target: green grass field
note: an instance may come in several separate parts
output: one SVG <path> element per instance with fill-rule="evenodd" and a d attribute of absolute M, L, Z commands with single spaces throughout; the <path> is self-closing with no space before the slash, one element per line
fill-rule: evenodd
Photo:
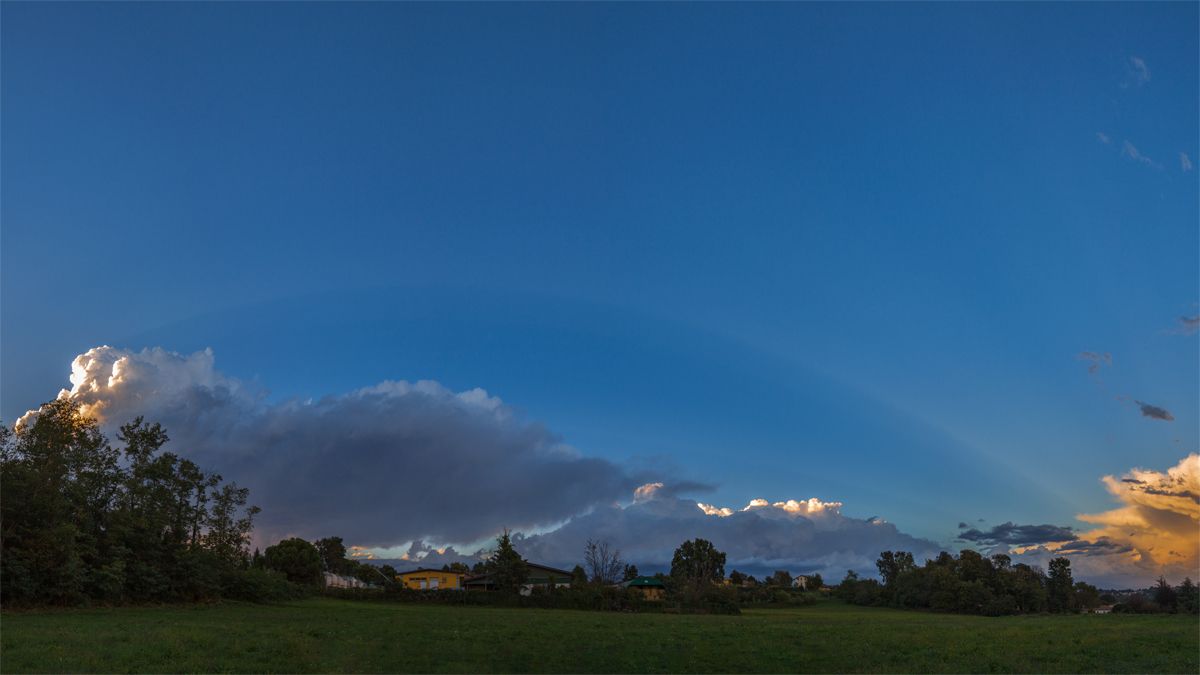
<path fill-rule="evenodd" d="M 624 614 L 553 610 L 415 605 L 316 599 L 282 605 L 224 604 L 192 607 L 132 608 L 4 613 L 0 618 L 0 670 L 5 672 L 853 672 L 1155 672 L 1196 673 L 1200 668 L 1200 620 L 1183 616 L 1033 616 L 990 618 L 860 608 L 829 601 L 803 608 L 750 610 L 739 616 Z"/>

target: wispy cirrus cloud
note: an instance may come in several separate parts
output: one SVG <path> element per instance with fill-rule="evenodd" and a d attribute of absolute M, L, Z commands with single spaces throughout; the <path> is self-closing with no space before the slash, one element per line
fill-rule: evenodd
<path fill-rule="evenodd" d="M 1096 374 L 1102 367 L 1109 366 L 1113 364 L 1111 353 L 1107 352 L 1103 353 L 1088 351 L 1078 353 L 1077 358 L 1089 362 L 1088 371 L 1091 374 Z"/>
<path fill-rule="evenodd" d="M 1193 164 L 1188 155 L 1184 152 L 1180 152 L 1179 155 L 1180 165 L 1181 171 L 1185 172 L 1189 172 L 1193 170 Z"/>
<path fill-rule="evenodd" d="M 1131 55 L 1126 63 L 1126 74 L 1124 79 L 1121 84 L 1121 88 L 1140 87 L 1151 81 L 1151 71 L 1143 58 Z"/>
<path fill-rule="evenodd" d="M 1104 144 L 1111 144 L 1111 139 L 1107 134 L 1098 131 L 1096 135 L 1098 141 Z"/>
<path fill-rule="evenodd" d="M 1128 140 L 1124 140 L 1122 147 L 1122 155 L 1145 165 L 1156 168 L 1161 168 L 1161 166 L 1151 158 L 1145 155 L 1135 146 Z"/>
<path fill-rule="evenodd" d="M 1194 316 L 1182 316 L 1178 318 L 1178 325 L 1172 332 L 1177 334 L 1190 335 L 1200 332 L 1200 315 Z"/>

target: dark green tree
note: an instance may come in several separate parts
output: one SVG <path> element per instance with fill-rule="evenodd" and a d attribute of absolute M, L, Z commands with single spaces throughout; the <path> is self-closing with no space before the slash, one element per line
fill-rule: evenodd
<path fill-rule="evenodd" d="M 1039 568 L 1035 568 L 1023 563 L 1013 564 L 1010 577 L 1011 593 L 1016 603 L 1018 611 L 1026 613 L 1038 613 L 1046 610 L 1048 606 L 1047 583 L 1046 574 Z"/>
<path fill-rule="evenodd" d="M 322 561 L 317 548 L 312 544 L 300 538 L 289 538 L 267 548 L 263 554 L 263 563 L 266 568 L 284 574 L 290 582 L 308 586 L 317 586 L 322 584 Z"/>
<path fill-rule="evenodd" d="M 1099 590 L 1093 585 L 1083 582 L 1076 582 L 1074 585 L 1074 592 L 1072 602 L 1072 606 L 1080 610 L 1090 610 L 1100 605 L 1101 602 Z"/>
<path fill-rule="evenodd" d="M 206 474 L 190 461 L 162 449 L 169 437 L 158 424 L 147 424 L 141 417 L 119 428 L 118 438 L 124 447 L 114 448 L 76 400 L 58 399 L 44 405 L 15 433 L 0 424 L 0 595 L 4 602 L 19 604 L 74 604 L 89 598 L 105 602 L 195 600 L 219 596 L 235 578 L 234 571 L 248 563 L 247 537 L 256 508 L 246 506 L 247 492 L 233 485 L 222 486 L 220 476 Z"/>
<path fill-rule="evenodd" d="M 767 584 L 770 585 L 786 588 L 790 588 L 792 584 L 792 578 L 789 572 L 782 570 L 776 570 L 767 580 Z"/>
<path fill-rule="evenodd" d="M 316 540 L 313 544 L 319 552 L 324 570 L 337 574 L 350 574 L 352 570 L 351 561 L 346 556 L 347 551 L 341 537 L 326 537 Z"/>
<path fill-rule="evenodd" d="M 1174 613 L 1177 609 L 1177 595 L 1175 589 L 1168 583 L 1164 577 L 1160 576 L 1154 588 L 1154 598 L 1155 602 L 1163 612 Z"/>
<path fill-rule="evenodd" d="M 587 573 L 582 566 L 577 564 L 572 570 L 571 581 L 571 587 L 576 589 L 581 588 L 587 585 L 588 581 Z"/>
<path fill-rule="evenodd" d="M 990 559 L 984 557 L 974 550 L 966 549 L 960 552 L 956 566 L 956 570 L 961 581 L 966 582 L 979 581 L 989 585 L 993 578 L 995 569 Z"/>
<path fill-rule="evenodd" d="M 1194 614 L 1200 613 L 1200 589 L 1192 581 L 1188 576 L 1184 580 L 1177 589 L 1178 603 L 1179 612 Z"/>
<path fill-rule="evenodd" d="M 640 576 L 637 566 L 632 564 L 625 564 L 621 581 L 628 581 L 636 578 Z"/>
<path fill-rule="evenodd" d="M 219 558 L 232 564 L 244 567 L 248 566 L 249 558 L 248 549 L 253 518 L 261 510 L 256 506 L 246 507 L 249 493 L 248 488 L 239 488 L 235 483 L 223 485 L 210 494 L 211 503 L 210 514 L 207 521 L 208 529 L 204 539 L 206 548 Z"/>
<path fill-rule="evenodd" d="M 908 552 L 898 551 L 883 551 L 876 563 L 884 586 L 890 588 L 900 575 L 911 571 L 915 566 L 912 554 Z"/>
<path fill-rule="evenodd" d="M 528 578 L 528 569 L 524 560 L 512 545 L 509 532 L 506 528 L 496 541 L 496 547 L 487 561 L 487 571 L 492 576 L 493 582 L 499 591 L 512 594 L 518 593 Z"/>
<path fill-rule="evenodd" d="M 671 577 L 680 582 L 693 586 L 699 586 L 719 582 L 724 576 L 725 553 L 718 551 L 710 541 L 698 539 L 686 541 L 674 552 L 671 568 Z"/>
<path fill-rule="evenodd" d="M 1074 584 L 1070 567 L 1070 561 L 1064 557 L 1058 557 L 1051 560 L 1049 564 L 1049 572 L 1046 583 L 1046 591 L 1048 607 L 1051 612 L 1068 612 L 1073 609 L 1071 603 L 1073 594 Z"/>

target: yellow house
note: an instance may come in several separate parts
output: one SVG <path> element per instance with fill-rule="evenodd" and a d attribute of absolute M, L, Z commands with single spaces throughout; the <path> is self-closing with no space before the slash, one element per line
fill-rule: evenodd
<path fill-rule="evenodd" d="M 398 574 L 397 579 L 404 587 L 416 590 L 461 590 L 464 574 L 456 572 L 424 568 L 414 570 Z"/>

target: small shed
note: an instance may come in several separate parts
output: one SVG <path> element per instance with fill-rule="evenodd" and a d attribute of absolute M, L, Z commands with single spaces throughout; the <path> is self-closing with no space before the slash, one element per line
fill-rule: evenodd
<path fill-rule="evenodd" d="M 655 577 L 640 576 L 626 581 L 621 584 L 624 588 L 638 590 L 645 600 L 659 601 L 664 599 L 666 589 L 664 583 L 659 579 Z"/>

